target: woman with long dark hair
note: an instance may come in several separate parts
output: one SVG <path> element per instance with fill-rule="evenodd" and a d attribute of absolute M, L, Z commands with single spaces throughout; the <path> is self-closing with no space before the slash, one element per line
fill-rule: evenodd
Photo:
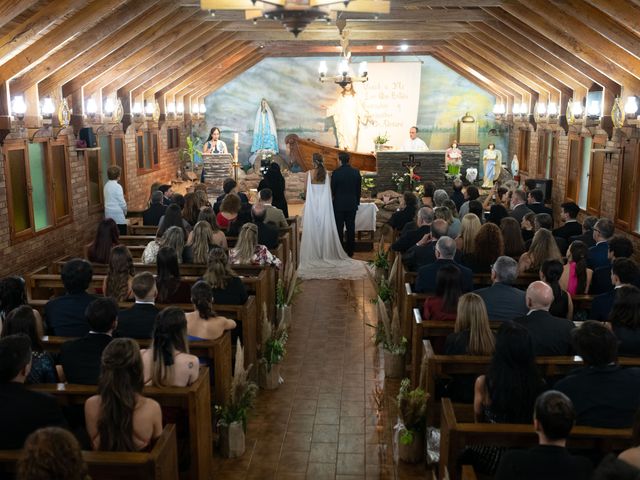
<path fill-rule="evenodd" d="M 225 317 L 217 315 L 213 308 L 213 292 L 211 286 L 205 281 L 197 281 L 191 289 L 191 301 L 194 307 L 194 311 L 186 314 L 187 330 L 190 340 L 214 340 L 222 336 L 226 330 L 233 330 L 236 326 L 236 322 Z"/>
<path fill-rule="evenodd" d="M 192 229 L 191 225 L 183 218 L 181 208 L 178 204 L 172 203 L 167 208 L 163 217 L 161 217 L 156 235 L 157 238 L 162 237 L 166 231 L 172 227 L 179 227 L 183 232 L 184 239 L 186 240 L 188 231 L 189 233 Z"/>
<path fill-rule="evenodd" d="M 109 260 L 108 271 L 107 275 L 104 279 L 102 288 L 105 295 L 114 298 L 118 303 L 126 300 L 132 298 L 131 283 L 135 273 L 132 256 L 127 246 L 121 245 L 112 248 L 111 255 Z"/>
<path fill-rule="evenodd" d="M 571 320 L 573 317 L 573 305 L 571 297 L 560 285 L 559 281 L 563 272 L 563 266 L 561 262 L 557 260 L 545 260 L 540 269 L 540 279 L 551 287 L 554 296 L 554 300 L 548 312 L 554 316 Z"/>
<path fill-rule="evenodd" d="M 564 267 L 562 276 L 560 280 L 561 287 L 567 291 L 572 297 L 576 295 L 585 294 L 588 292 L 591 282 L 593 271 L 587 267 L 587 258 L 589 250 L 586 244 L 581 241 L 574 241 L 569 246 L 567 253 L 567 262 Z"/>
<path fill-rule="evenodd" d="M 181 282 L 180 271 L 176 252 L 173 248 L 167 247 L 163 247 L 158 251 L 157 260 L 157 270 L 156 283 L 158 294 L 156 301 L 161 304 L 176 303 L 188 303 L 189 299 L 189 285 Z"/>
<path fill-rule="evenodd" d="M 99 223 L 94 241 L 90 245 L 87 252 L 87 258 L 90 262 L 104 264 L 108 263 L 112 248 L 119 244 L 119 234 L 118 227 L 115 221 L 109 218 L 103 220 Z"/>
<path fill-rule="evenodd" d="M 415 220 L 415 217 L 418 210 L 418 199 L 414 193 L 410 191 L 406 191 L 403 195 L 402 205 L 403 206 L 393 213 L 388 223 L 392 227 L 396 230 L 401 231 L 406 224 Z"/>
<path fill-rule="evenodd" d="M 286 187 L 285 180 L 281 172 L 280 166 L 275 162 L 271 162 L 268 168 L 258 186 L 258 191 L 268 187 L 272 192 L 272 205 L 277 208 L 283 211 L 285 218 L 289 217 L 288 206 L 285 193 Z"/>
<path fill-rule="evenodd" d="M 193 192 L 188 192 L 184 197 L 185 202 L 184 206 L 182 210 L 182 217 L 193 227 L 197 221 L 198 216 L 200 211 L 201 201 L 199 197 Z"/>
<path fill-rule="evenodd" d="M 616 292 L 613 307 L 609 315 L 608 320 L 612 330 L 620 342 L 618 350 L 620 355 L 640 356 L 640 289 L 634 286 L 627 285 L 616 289 Z"/>
<path fill-rule="evenodd" d="M 152 344 L 150 349 L 141 351 L 144 368 L 144 376 L 145 384 L 162 387 L 167 386 L 183 387 L 191 384 L 197 380 L 199 371 L 199 362 L 197 357 L 189 354 L 189 346 L 187 336 L 187 323 L 184 311 L 177 307 L 167 307 L 158 314 L 152 335 Z"/>
<path fill-rule="evenodd" d="M 25 281 L 22 277 L 16 276 L 9 276 L 0 280 L 0 332 L 2 331 L 4 319 L 14 309 L 22 305 L 27 305 L 28 303 L 25 288 Z M 42 329 L 42 319 L 40 314 L 37 310 L 32 309 L 38 324 Z"/>
<path fill-rule="evenodd" d="M 144 382 L 143 375 L 143 365 L 138 344 L 133 339 L 121 338 L 112 340 L 102 353 L 101 371 L 98 387 L 98 394 L 87 399 L 85 403 L 85 415 L 86 427 L 94 450 L 109 451 L 140 451 L 149 447 L 162 433 L 162 415 L 160 405 L 155 400 L 142 396 Z"/>
<path fill-rule="evenodd" d="M 203 154 L 216 153 L 228 153 L 227 146 L 225 142 L 219 139 L 221 133 L 219 127 L 212 127 L 209 135 L 204 145 L 203 150 Z"/>
<path fill-rule="evenodd" d="M 423 316 L 425 320 L 455 321 L 458 307 L 458 301 L 462 293 L 462 276 L 459 268 L 454 265 L 445 265 L 438 270 L 436 281 L 436 287 L 435 296 L 430 296 L 426 298 L 423 308 Z"/>
<path fill-rule="evenodd" d="M 494 223 L 488 222 L 481 226 L 475 238 L 474 252 L 473 255 L 465 256 L 464 261 L 465 265 L 472 269 L 474 273 L 489 273 L 491 270 L 491 266 L 500 256 L 504 255 L 504 242 L 500 228 Z"/>
<path fill-rule="evenodd" d="M 500 223 L 500 227 L 504 242 L 504 255 L 517 259 L 525 250 L 525 246 L 521 231 L 520 225 L 517 220 L 512 217 L 504 217 Z"/>

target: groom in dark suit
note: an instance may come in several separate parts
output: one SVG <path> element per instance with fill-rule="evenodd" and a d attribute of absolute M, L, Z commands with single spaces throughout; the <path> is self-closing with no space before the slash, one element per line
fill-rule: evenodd
<path fill-rule="evenodd" d="M 355 243 L 355 219 L 361 195 L 361 176 L 359 171 L 349 165 L 350 155 L 344 151 L 339 154 L 341 166 L 334 171 L 331 177 L 331 187 L 333 199 L 333 206 L 337 229 L 340 238 L 345 248 L 346 253 L 351 257 L 353 256 Z M 343 241 L 343 233 L 346 226 L 346 242 Z"/>

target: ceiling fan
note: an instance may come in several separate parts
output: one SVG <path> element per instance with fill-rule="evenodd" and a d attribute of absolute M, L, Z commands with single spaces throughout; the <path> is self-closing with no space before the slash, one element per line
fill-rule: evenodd
<path fill-rule="evenodd" d="M 338 12 L 389 14 L 390 8 L 390 0 L 200 0 L 201 8 L 207 10 L 244 10 L 246 20 L 254 20 L 258 18 L 266 18 L 280 21 L 288 31 L 292 32 L 296 37 L 313 21 L 335 18 Z"/>

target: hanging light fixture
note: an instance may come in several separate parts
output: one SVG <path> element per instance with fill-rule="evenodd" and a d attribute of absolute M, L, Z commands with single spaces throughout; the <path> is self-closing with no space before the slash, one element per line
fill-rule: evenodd
<path fill-rule="evenodd" d="M 326 61 L 320 61 L 318 70 L 319 74 L 319 80 L 322 82 L 332 81 L 340 86 L 344 89 L 346 86 L 355 82 L 366 82 L 368 79 L 368 66 L 366 61 L 360 62 L 358 70 L 358 76 L 351 75 L 349 65 L 351 57 L 351 53 L 349 47 L 349 41 L 347 35 L 347 31 L 343 30 L 341 37 L 341 59 L 338 65 L 336 76 L 327 76 L 328 70 Z"/>

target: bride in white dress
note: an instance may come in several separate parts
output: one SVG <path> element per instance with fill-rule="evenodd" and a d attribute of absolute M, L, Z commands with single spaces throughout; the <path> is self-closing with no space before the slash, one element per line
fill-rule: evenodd
<path fill-rule="evenodd" d="M 303 214 L 303 223 L 302 236 L 298 274 L 301 279 L 358 279 L 367 275 L 365 262 L 351 259 L 343 249 L 337 231 L 333 209 L 329 175 L 326 171 L 322 162 L 314 159 L 314 169 L 309 172 L 307 176 L 306 196 Z"/>

